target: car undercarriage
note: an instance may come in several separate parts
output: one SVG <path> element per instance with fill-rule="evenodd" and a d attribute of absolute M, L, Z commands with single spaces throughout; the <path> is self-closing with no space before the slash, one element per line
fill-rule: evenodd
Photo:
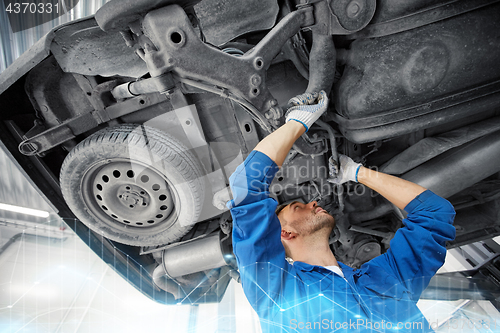
<path fill-rule="evenodd" d="M 114 269 L 133 272 L 126 277 L 148 296 L 162 303 L 198 303 L 219 301 L 231 279 L 239 280 L 231 245 L 231 216 L 225 204 L 231 197 L 227 179 L 261 139 L 283 124 L 288 100 L 305 91 L 328 91 L 330 98 L 329 110 L 295 143 L 269 190 L 278 203 L 315 200 L 336 218 L 336 228 L 329 241 L 337 259 L 353 268 L 385 252 L 406 214 L 362 184 L 335 185 L 329 182 L 329 159 L 344 153 L 365 166 L 413 181 L 448 199 L 455 206 L 457 238 L 447 246 L 451 248 L 500 235 L 500 2 L 491 0 L 457 1 L 413 0 L 349 0 L 343 1 L 245 0 L 110 0 L 92 16 L 56 27 L 0 75 L 0 137 L 2 144 L 75 231 L 108 262 L 122 262 Z"/>

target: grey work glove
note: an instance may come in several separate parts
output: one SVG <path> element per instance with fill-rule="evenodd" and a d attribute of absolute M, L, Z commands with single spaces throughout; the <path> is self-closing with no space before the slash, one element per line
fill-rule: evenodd
<path fill-rule="evenodd" d="M 337 162 L 330 156 L 329 163 L 329 171 L 330 177 L 328 181 L 339 185 L 344 183 L 348 181 L 352 181 L 356 182 L 358 181 L 357 177 L 359 169 L 362 165 L 362 164 L 354 162 L 351 158 L 345 155 L 339 154 L 340 168 Z"/>
<path fill-rule="evenodd" d="M 328 99 L 327 95 L 323 90 L 318 93 L 304 93 L 289 100 L 289 105 L 292 105 L 285 114 L 286 122 L 294 120 L 303 124 L 307 132 L 314 122 L 327 110 L 328 104 Z"/>

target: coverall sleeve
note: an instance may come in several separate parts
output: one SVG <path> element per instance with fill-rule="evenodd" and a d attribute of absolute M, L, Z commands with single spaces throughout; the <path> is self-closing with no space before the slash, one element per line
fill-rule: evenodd
<path fill-rule="evenodd" d="M 399 280 L 411 294 L 414 301 L 418 300 L 422 292 L 427 286 L 431 278 L 444 263 L 446 252 L 446 241 L 454 240 L 456 231 L 453 225 L 455 214 L 453 206 L 446 200 L 427 190 L 419 195 L 404 208 L 408 215 L 403 221 L 404 227 L 400 228 L 391 241 L 389 250 L 384 254 L 372 260 L 372 264 L 376 264 Z"/>
<path fill-rule="evenodd" d="M 236 257 L 241 277 L 241 282 L 246 296 L 252 306 L 260 316 L 268 316 L 272 311 L 280 289 L 282 276 L 288 265 L 285 259 L 285 253 L 281 240 L 281 227 L 275 212 L 277 201 L 270 197 L 269 186 L 278 170 L 277 166 L 267 155 L 254 150 L 247 158 L 244 163 L 239 166 L 230 178 L 230 185 L 234 198 L 228 203 L 233 219 L 233 250 Z"/>

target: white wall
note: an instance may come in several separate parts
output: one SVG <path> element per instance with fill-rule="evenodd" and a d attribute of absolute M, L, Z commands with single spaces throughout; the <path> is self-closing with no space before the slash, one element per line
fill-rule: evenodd
<path fill-rule="evenodd" d="M 81 333 L 172 332 L 178 333 L 191 332 L 234 332 L 251 333 L 260 331 L 257 317 L 246 300 L 239 284 L 231 283 L 221 303 L 195 306 L 183 305 L 162 305 L 150 300 L 130 285 L 110 268 L 77 237 L 70 231 L 66 231 L 65 240 L 51 239 L 41 237 L 29 236 L 12 244 L 0 257 L 0 333 L 26 332 L 50 333 L 69 332 Z M 3 227 L 0 245 L 4 244 L 16 231 Z"/>

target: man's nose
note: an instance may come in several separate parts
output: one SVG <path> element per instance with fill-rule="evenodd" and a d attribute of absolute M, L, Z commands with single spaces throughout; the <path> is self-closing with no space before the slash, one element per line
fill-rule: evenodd
<path fill-rule="evenodd" d="M 307 206 L 308 208 L 313 209 L 316 207 L 317 207 L 317 201 L 313 201 L 307 204 Z"/>

